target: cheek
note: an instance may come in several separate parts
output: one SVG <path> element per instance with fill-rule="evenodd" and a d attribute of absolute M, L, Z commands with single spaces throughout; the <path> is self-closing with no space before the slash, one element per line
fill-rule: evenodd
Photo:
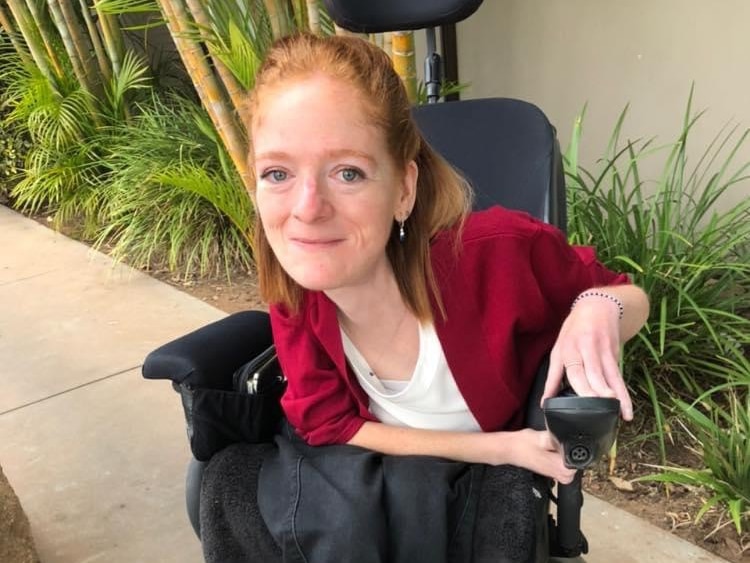
<path fill-rule="evenodd" d="M 369 253 L 377 251 L 377 253 L 384 252 L 392 231 L 392 223 L 391 218 L 387 216 L 381 217 L 374 217 L 370 214 L 360 231 L 361 240 L 361 244 L 368 249 Z"/>
<path fill-rule="evenodd" d="M 272 229 L 284 220 L 284 207 L 277 198 L 269 197 L 261 192 L 258 192 L 256 196 L 256 211 L 262 222 L 264 229 Z"/>
<path fill-rule="evenodd" d="M 257 217 L 261 224 L 265 239 L 275 253 L 278 254 L 281 250 L 281 234 L 284 222 L 284 219 L 278 208 L 273 202 L 268 200 L 264 201 L 262 197 L 258 197 L 256 204 L 256 211 Z"/>

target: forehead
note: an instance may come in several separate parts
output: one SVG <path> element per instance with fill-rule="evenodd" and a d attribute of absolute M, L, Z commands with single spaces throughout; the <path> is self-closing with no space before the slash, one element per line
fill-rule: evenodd
<path fill-rule="evenodd" d="M 300 136 L 307 136 L 306 141 L 311 142 L 343 135 L 353 142 L 362 140 L 383 141 L 383 135 L 376 123 L 372 104 L 366 102 L 364 97 L 356 87 L 343 81 L 320 74 L 301 78 L 284 80 L 272 86 L 267 86 L 260 92 L 251 121 L 251 135 L 257 152 L 258 146 L 273 141 L 284 142 Z"/>

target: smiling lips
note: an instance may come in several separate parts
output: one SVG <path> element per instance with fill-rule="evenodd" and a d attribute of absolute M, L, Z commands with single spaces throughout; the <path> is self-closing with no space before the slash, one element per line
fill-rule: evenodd
<path fill-rule="evenodd" d="M 323 249 L 332 247 L 342 242 L 344 239 L 318 239 L 295 237 L 293 237 L 289 240 L 294 244 L 307 249 Z"/>

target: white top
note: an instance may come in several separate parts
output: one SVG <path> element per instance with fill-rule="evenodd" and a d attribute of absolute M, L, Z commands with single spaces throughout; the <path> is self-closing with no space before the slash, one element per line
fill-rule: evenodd
<path fill-rule="evenodd" d="M 345 354 L 360 384 L 370 399 L 369 411 L 381 422 L 392 425 L 425 429 L 460 431 L 481 431 L 480 427 L 459 391 L 444 355 L 442 347 L 433 325 L 420 325 L 419 355 L 411 380 L 395 380 L 381 379 L 373 373 L 366 361 L 345 333 L 341 331 Z"/>

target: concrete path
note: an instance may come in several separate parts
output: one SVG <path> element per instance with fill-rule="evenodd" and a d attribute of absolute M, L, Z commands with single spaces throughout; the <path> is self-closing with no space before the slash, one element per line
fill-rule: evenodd
<path fill-rule="evenodd" d="M 188 523 L 184 508 L 184 470 L 189 454 L 179 399 L 167 382 L 144 381 L 139 374 L 144 355 L 162 343 L 224 316 L 220 311 L 169 286 L 113 261 L 0 205 L 0 464 L 27 512 L 42 563 L 200 563 L 200 547 Z M 586 563 L 662 563 L 684 561 L 705 563 L 724 561 L 595 498 L 587 497 L 583 522 L 591 547 Z"/>

